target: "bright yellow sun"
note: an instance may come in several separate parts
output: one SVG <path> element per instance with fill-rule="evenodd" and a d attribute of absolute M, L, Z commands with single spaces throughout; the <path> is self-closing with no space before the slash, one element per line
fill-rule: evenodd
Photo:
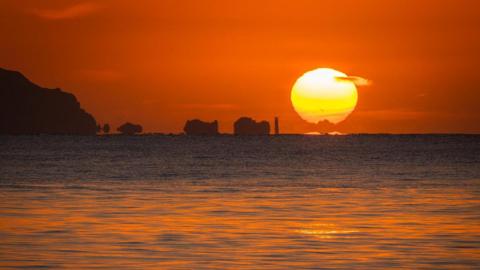
<path fill-rule="evenodd" d="M 303 75 L 297 80 L 292 89 L 291 96 L 291 100 L 294 108 L 301 118 L 310 123 L 318 123 L 326 120 L 332 123 L 336 124 L 346 119 L 349 114 L 353 111 L 357 103 L 358 96 L 356 86 L 354 82 L 348 79 L 349 77 L 345 74 L 336 70 L 327 68 L 320 68 L 308 72 Z"/>

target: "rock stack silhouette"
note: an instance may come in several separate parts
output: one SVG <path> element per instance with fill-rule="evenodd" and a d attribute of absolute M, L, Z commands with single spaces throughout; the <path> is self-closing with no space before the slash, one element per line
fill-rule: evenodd
<path fill-rule="evenodd" d="M 116 130 L 125 135 L 133 135 L 137 133 L 141 133 L 143 131 L 143 127 L 141 125 L 137 124 L 133 124 L 129 122 L 126 123 L 117 128 L 118 129 Z"/>
<path fill-rule="evenodd" d="M 188 135 L 217 135 L 219 134 L 218 127 L 218 121 L 216 120 L 212 122 L 211 123 L 202 121 L 198 119 L 193 119 L 195 120 L 188 120 L 185 124 L 184 128 L 184 132 Z"/>
<path fill-rule="evenodd" d="M 265 121 L 257 122 L 251 118 L 245 117 L 240 117 L 234 124 L 234 134 L 237 135 L 269 135 L 270 133 L 270 125 L 268 121 Z"/>

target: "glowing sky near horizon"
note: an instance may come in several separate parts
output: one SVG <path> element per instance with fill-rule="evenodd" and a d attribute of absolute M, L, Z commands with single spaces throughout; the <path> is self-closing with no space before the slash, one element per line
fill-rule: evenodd
<path fill-rule="evenodd" d="M 231 132 L 234 121 L 243 115 L 273 123 L 274 116 L 279 116 L 281 132 L 296 133 L 338 131 L 344 133 L 480 132 L 479 84 L 480 32 L 480 2 L 464 0 L 410 0 L 402 1 L 366 0 L 317 1 L 305 0 L 222 1 L 218 0 L 193 1 L 117 1 L 63 0 L 27 1 L 5 0 L 0 2 L 0 67 L 17 70 L 39 85 L 53 88 L 58 87 L 75 94 L 85 109 L 93 114 L 99 123 L 110 123 L 114 129 L 126 121 L 142 124 L 147 132 L 180 132 L 187 119 L 199 118 L 206 121 L 219 120 L 220 132 Z M 334 126 L 308 123 L 299 116 L 292 105 L 290 97 L 292 85 L 303 73 L 318 67 L 329 67 L 349 75 L 358 75 L 373 81 L 372 85 L 359 90 L 359 98 L 354 111 L 345 119 Z"/>

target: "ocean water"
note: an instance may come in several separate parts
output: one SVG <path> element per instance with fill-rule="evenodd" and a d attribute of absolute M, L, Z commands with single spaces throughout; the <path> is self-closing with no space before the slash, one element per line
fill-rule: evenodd
<path fill-rule="evenodd" d="M 346 136 L 197 137 L 177 136 L 113 136 L 87 137 L 65 136 L 0 136 L 0 269 L 7 269 L 231 269 L 480 269 L 480 135 L 350 135 Z"/>

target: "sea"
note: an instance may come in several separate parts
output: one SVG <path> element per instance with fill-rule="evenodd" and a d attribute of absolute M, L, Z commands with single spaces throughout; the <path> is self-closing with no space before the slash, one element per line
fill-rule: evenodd
<path fill-rule="evenodd" d="M 270 136 L 229 136 L 201 137 L 156 135 L 132 136 L 0 136 L 0 269 L 480 269 L 480 135 L 359 135 L 321 136 L 290 135 Z"/>

